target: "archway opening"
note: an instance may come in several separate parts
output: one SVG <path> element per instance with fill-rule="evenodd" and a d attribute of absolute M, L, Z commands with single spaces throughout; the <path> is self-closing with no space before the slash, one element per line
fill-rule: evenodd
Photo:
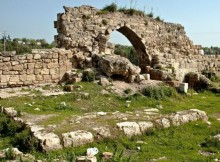
<path fill-rule="evenodd" d="M 124 26 L 110 33 L 110 37 L 109 42 L 116 44 L 114 53 L 117 54 L 121 55 L 128 58 L 132 63 L 139 66 L 142 70 L 144 73 L 146 66 L 150 65 L 150 60 L 148 54 L 147 54 L 145 46 L 138 35 L 126 26 Z"/>
<path fill-rule="evenodd" d="M 113 31 L 110 35 L 110 37 L 109 42 L 114 44 L 115 45 L 114 54 L 115 54 L 128 58 L 131 62 L 132 63 L 138 66 L 139 64 L 137 54 L 135 49 L 131 43 L 124 35 L 117 31 Z"/>

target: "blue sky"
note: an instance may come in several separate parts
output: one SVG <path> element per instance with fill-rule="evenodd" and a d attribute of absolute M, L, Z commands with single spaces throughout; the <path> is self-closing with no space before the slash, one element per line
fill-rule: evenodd
<path fill-rule="evenodd" d="M 39 39 L 44 38 L 49 42 L 53 41 L 53 37 L 56 33 L 56 31 L 53 27 L 53 21 L 55 21 L 57 13 L 65 12 L 64 11 L 62 6 L 70 6 L 91 5 L 100 8 L 115 1 L 119 6 L 123 7 L 125 6 L 130 7 L 131 0 L 0 0 L 0 32 L 5 31 L 13 38 L 17 37 L 22 38 L 22 37 Z M 150 0 L 133 0 L 133 7 L 143 10 L 145 6 L 146 11 L 150 12 L 152 7 L 154 13 L 159 16 L 163 19 L 168 22 L 179 23 L 184 26 L 188 36 L 193 40 L 194 44 L 200 44 L 204 46 L 220 46 L 220 0 Z M 119 40 L 122 42 L 124 41 L 120 35 L 113 33 L 111 39 L 112 41 Z"/>

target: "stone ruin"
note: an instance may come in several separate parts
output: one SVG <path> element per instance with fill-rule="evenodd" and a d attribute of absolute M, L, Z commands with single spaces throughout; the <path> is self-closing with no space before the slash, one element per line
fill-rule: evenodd
<path fill-rule="evenodd" d="M 220 76 L 220 55 L 212 56 L 201 55 L 201 46 L 193 45 L 192 41 L 187 36 L 182 25 L 163 22 L 147 16 L 130 15 L 119 12 L 103 14 L 100 14 L 100 10 L 90 6 L 82 6 L 80 7 L 64 7 L 65 13 L 57 14 L 57 20 L 54 24 L 58 34 L 55 38 L 58 48 L 49 50 L 33 50 L 31 54 L 21 55 L 16 55 L 12 52 L 0 53 L 0 87 L 20 86 L 37 84 L 52 83 L 56 83 L 65 80 L 65 73 L 70 70 L 76 68 L 84 69 L 89 68 L 94 68 L 98 69 L 107 76 L 117 75 L 121 75 L 131 82 L 138 76 L 140 80 L 140 73 L 149 74 L 151 79 L 160 80 L 169 80 L 172 74 L 174 80 L 183 81 L 186 74 L 190 72 L 196 72 L 201 73 L 206 70 Z M 135 66 L 128 60 L 114 54 L 114 45 L 108 42 L 112 31 L 117 31 L 123 34 L 130 41 L 137 53 L 139 67 Z"/>

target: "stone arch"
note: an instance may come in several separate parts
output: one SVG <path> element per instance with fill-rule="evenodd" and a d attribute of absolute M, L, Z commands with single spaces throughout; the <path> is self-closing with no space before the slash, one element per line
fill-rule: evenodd
<path fill-rule="evenodd" d="M 79 7 L 64 7 L 65 13 L 57 14 L 57 20 L 54 24 L 57 29 L 58 34 L 55 38 L 58 47 L 62 47 L 68 49 L 70 49 L 76 53 L 80 51 L 86 57 L 90 56 L 94 53 L 101 54 L 106 54 L 107 42 L 112 31 L 116 30 L 125 35 L 134 47 L 138 55 L 139 61 L 139 65 L 143 71 L 147 65 L 154 67 L 154 62 L 150 59 L 157 55 L 157 63 L 165 67 L 174 67 L 175 65 L 172 58 L 179 58 L 181 55 L 186 56 L 198 54 L 198 50 L 202 47 L 193 45 L 192 41 L 187 37 L 183 25 L 170 23 L 157 20 L 146 15 L 129 15 L 121 12 L 107 13 L 103 14 L 100 10 L 90 6 L 81 6 Z M 179 68 L 183 63 L 182 63 L 176 68 Z"/>
<path fill-rule="evenodd" d="M 130 42 L 133 46 L 136 51 L 138 59 L 138 63 L 141 69 L 144 70 L 146 66 L 148 66 L 150 65 L 150 61 L 149 56 L 146 50 L 146 47 L 139 36 L 131 29 L 128 26 L 124 25 L 120 27 L 115 29 L 117 31 L 124 35 Z M 108 40 L 110 37 L 111 32 L 115 31 L 114 30 L 108 29 L 105 34 L 107 39 L 100 40 L 102 41 L 107 41 L 102 43 L 106 44 Z"/>

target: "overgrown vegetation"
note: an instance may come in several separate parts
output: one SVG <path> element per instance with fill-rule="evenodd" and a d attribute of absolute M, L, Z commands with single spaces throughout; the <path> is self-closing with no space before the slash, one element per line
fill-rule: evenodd
<path fill-rule="evenodd" d="M 75 98 L 73 93 L 66 94 L 61 96 L 54 97 L 43 97 L 39 96 L 33 97 L 28 96 L 20 97 L 15 97 L 8 99 L 1 99 L 0 103 L 6 107 L 12 106 L 19 110 L 35 114 L 50 114 L 50 113 L 58 115 L 50 120 L 44 120 L 43 124 L 56 124 L 73 115 L 87 113 L 97 111 L 111 112 L 118 111 L 122 112 L 138 110 L 148 107 L 152 107 L 157 108 L 159 104 L 163 107 L 160 111 L 160 113 L 165 114 L 175 112 L 181 110 L 186 110 L 196 108 L 207 112 L 211 126 L 202 121 L 189 123 L 189 124 L 178 127 L 172 127 L 168 129 L 156 130 L 152 130 L 143 135 L 133 137 L 130 139 L 126 137 L 119 137 L 113 140 L 107 139 L 94 143 L 74 148 L 68 148 L 56 151 L 46 153 L 48 154 L 31 151 L 38 147 L 34 140 L 31 137 L 28 130 L 21 131 L 14 137 L 0 136 L 0 148 L 7 147 L 13 144 L 13 146 L 19 146 L 19 150 L 28 151 L 27 148 L 39 159 L 47 159 L 47 161 L 52 161 L 57 158 L 61 161 L 68 160 L 68 161 L 75 160 L 76 156 L 85 155 L 86 149 L 89 147 L 96 147 L 100 150 L 97 156 L 98 161 L 102 161 L 102 152 L 106 151 L 113 152 L 114 156 L 110 161 L 114 162 L 119 161 L 152 161 L 152 159 L 157 159 L 161 157 L 165 157 L 165 161 L 176 161 L 177 158 L 180 161 L 211 161 L 215 158 L 220 158 L 219 149 L 219 144 L 218 144 L 210 138 L 219 133 L 220 128 L 219 121 L 215 118 L 220 118 L 219 108 L 220 110 L 219 94 L 214 94 L 207 91 L 194 95 L 195 92 L 189 93 L 190 96 L 178 94 L 172 89 L 165 87 L 165 86 L 160 89 L 149 88 L 148 90 L 145 90 L 146 96 L 139 93 L 134 94 L 130 94 L 130 89 L 125 90 L 126 96 L 120 97 L 114 94 L 100 95 L 100 92 L 104 87 L 94 84 L 85 82 L 77 83 L 84 87 L 79 91 L 81 91 L 90 93 L 91 99 L 86 100 L 82 99 L 76 102 Z M 72 108 L 71 110 L 67 109 L 60 111 L 54 110 L 61 102 L 65 102 L 67 106 Z M 207 157 L 199 154 L 200 151 L 209 152 L 214 153 Z M 128 100 L 132 101 L 130 107 L 126 107 L 124 103 Z M 43 111 L 37 112 L 33 110 L 35 107 L 38 107 Z M 31 107 L 24 103 L 32 103 L 33 107 Z M 12 139 L 18 142 L 13 143 Z M 0 119 L 3 119 L 1 115 Z"/>
<path fill-rule="evenodd" d="M 145 14 L 145 11 L 140 10 L 133 7 L 132 6 L 131 4 L 130 8 L 122 7 L 118 7 L 116 3 L 112 3 L 108 5 L 107 5 L 98 12 L 97 14 L 104 14 L 116 12 L 121 12 L 123 13 L 131 16 L 136 15 L 141 16 L 145 16 L 145 15 L 150 17 L 153 18 L 154 16 L 153 11 L 152 11 L 149 13 Z M 158 21 L 158 16 L 157 19 Z M 161 19 L 160 20 L 161 22 Z"/>
<path fill-rule="evenodd" d="M 150 86 L 148 87 L 144 89 L 143 89 L 142 93 L 147 97 L 158 100 L 165 99 L 167 97 L 173 97 L 177 96 L 177 93 L 175 89 L 171 87 L 167 86 Z"/>

